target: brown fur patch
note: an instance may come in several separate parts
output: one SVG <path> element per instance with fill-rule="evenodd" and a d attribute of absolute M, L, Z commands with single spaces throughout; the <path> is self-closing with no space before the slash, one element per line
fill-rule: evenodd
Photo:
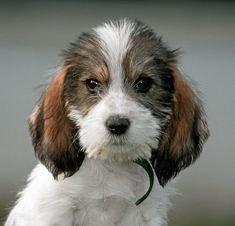
<path fill-rule="evenodd" d="M 83 66 L 81 61 L 80 65 L 82 72 L 83 70 L 82 76 L 80 80 L 84 82 L 88 79 L 94 79 L 96 80 L 103 85 L 107 85 L 110 77 L 108 68 L 105 62 L 100 62 L 99 64 L 95 65 L 93 65 L 93 67 L 87 70 L 84 64 Z"/>
<path fill-rule="evenodd" d="M 191 132 L 193 124 L 194 117 L 195 111 L 195 102 L 194 95 L 191 89 L 187 83 L 181 75 L 179 71 L 174 64 L 171 69 L 173 73 L 172 74 L 174 79 L 175 95 L 175 103 L 173 108 L 173 112 L 171 120 L 169 126 L 167 127 L 166 134 L 163 140 L 160 145 L 160 149 L 163 150 L 162 146 L 168 144 L 172 155 L 179 156 L 184 149 L 184 147 L 189 147 L 191 142 Z"/>
<path fill-rule="evenodd" d="M 66 67 L 57 74 L 49 85 L 41 101 L 36 109 L 28 120 L 31 134 L 36 154 L 40 160 L 52 173 L 56 178 L 60 173 L 64 173 L 67 176 L 71 175 L 78 170 L 84 158 L 84 153 L 80 151 L 79 142 L 73 137 L 77 134 L 77 129 L 69 119 L 67 116 L 66 102 L 64 96 L 64 82 L 67 72 L 68 67 Z"/>
<path fill-rule="evenodd" d="M 54 146 L 53 149 L 62 150 L 67 150 L 70 144 L 71 134 L 71 123 L 68 119 L 66 115 L 65 103 L 63 101 L 63 87 L 64 81 L 66 74 L 66 69 L 63 69 L 53 80 L 47 89 L 43 103 L 44 119 L 45 120 L 44 125 L 44 137 L 43 141 L 46 145 L 50 145 Z"/>
<path fill-rule="evenodd" d="M 178 174 L 182 170 L 194 162 L 199 156 L 202 150 L 203 143 L 207 140 L 209 133 L 207 126 L 205 113 L 202 105 L 199 99 L 186 81 L 180 73 L 175 64 L 169 66 L 174 80 L 175 97 L 172 114 L 169 123 L 163 131 L 159 141 L 159 147 L 157 151 L 153 151 L 151 161 L 154 167 L 160 183 L 162 186 L 170 179 Z"/>
<path fill-rule="evenodd" d="M 104 63 L 99 66 L 101 67 L 97 67 L 94 73 L 96 75 L 96 79 L 101 83 L 105 85 L 107 85 L 107 84 L 109 81 L 109 71 L 107 65 Z"/>

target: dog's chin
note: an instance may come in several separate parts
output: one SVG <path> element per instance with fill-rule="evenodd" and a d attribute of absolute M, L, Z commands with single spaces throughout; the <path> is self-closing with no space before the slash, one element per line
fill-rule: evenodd
<path fill-rule="evenodd" d="M 90 158 L 95 158 L 108 161 L 122 162 L 133 161 L 141 158 L 148 159 L 150 158 L 152 149 L 150 145 L 148 144 L 144 144 L 118 143 L 110 143 L 112 144 L 108 144 L 91 148 L 86 149 L 86 153 L 89 159 Z"/>

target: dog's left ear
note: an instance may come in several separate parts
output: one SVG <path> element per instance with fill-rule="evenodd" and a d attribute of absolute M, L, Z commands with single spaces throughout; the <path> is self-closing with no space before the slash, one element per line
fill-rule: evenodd
<path fill-rule="evenodd" d="M 163 130 L 161 137 L 160 137 L 158 150 L 154 150 L 152 153 L 151 161 L 161 185 L 165 185 L 167 181 L 174 177 L 182 170 L 194 162 L 200 154 L 203 144 L 208 139 L 209 132 L 207 127 L 206 116 L 200 99 L 180 73 L 176 65 L 171 65 L 170 69 L 174 83 L 174 98 L 173 111 L 168 125 Z"/>
<path fill-rule="evenodd" d="M 28 119 L 29 128 L 35 152 L 40 161 L 44 164 L 56 179 L 61 172 L 66 176 L 70 176 L 78 170 L 84 159 L 85 154 L 81 150 L 78 139 L 75 138 L 78 132 L 78 128 L 74 124 L 68 117 L 68 111 L 64 93 L 64 84 L 66 79 L 69 74 L 67 68 L 61 69 L 48 86 L 44 94 L 33 112 Z"/>

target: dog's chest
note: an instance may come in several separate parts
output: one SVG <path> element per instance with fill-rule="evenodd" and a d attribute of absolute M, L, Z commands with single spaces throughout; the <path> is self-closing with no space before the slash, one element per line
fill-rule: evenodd
<path fill-rule="evenodd" d="M 132 203 L 130 203 L 124 199 L 117 197 L 111 197 L 111 196 L 101 200 L 97 200 L 92 203 L 86 207 L 75 210 L 74 215 L 74 225 L 77 226 L 83 225 L 86 226 L 100 225 L 98 226 L 122 226 L 127 225 L 138 226 L 143 224 L 144 218 L 141 212 L 138 207 L 137 207 Z"/>
<path fill-rule="evenodd" d="M 121 165 L 110 163 L 105 163 L 100 161 L 86 160 L 76 177 L 78 184 L 71 186 L 70 195 L 73 196 L 74 216 L 74 225 L 80 226 L 81 225 L 87 226 L 100 225 L 105 226 L 120 225 L 142 225 L 144 220 L 143 215 L 139 207 L 134 203 L 143 196 L 148 188 L 149 183 L 148 178 L 144 169 L 134 163 L 123 164 Z"/>

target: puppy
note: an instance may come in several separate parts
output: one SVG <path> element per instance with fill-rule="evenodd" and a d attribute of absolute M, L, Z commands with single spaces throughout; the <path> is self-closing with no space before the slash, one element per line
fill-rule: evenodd
<path fill-rule="evenodd" d="M 26 187 L 21 193 L 5 224 L 7 226 L 159 226 L 165 224 L 168 204 L 168 191 L 164 185 L 182 170 L 194 162 L 200 154 L 202 147 L 208 136 L 207 124 L 202 104 L 196 92 L 181 74 L 177 65 L 177 51 L 169 49 L 159 36 L 154 33 L 152 29 L 140 22 L 123 19 L 116 22 L 106 23 L 94 29 L 89 33 L 84 33 L 64 51 L 64 63 L 52 80 L 28 120 L 30 133 L 35 152 L 40 162 L 31 173 Z"/>

